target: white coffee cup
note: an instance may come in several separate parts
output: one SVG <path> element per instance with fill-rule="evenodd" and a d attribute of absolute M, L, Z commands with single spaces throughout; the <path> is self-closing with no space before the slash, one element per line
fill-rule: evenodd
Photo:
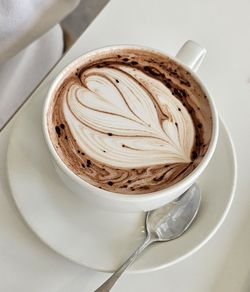
<path fill-rule="evenodd" d="M 80 57 L 67 66 L 56 78 L 50 88 L 45 103 L 43 113 L 43 130 L 46 143 L 56 171 L 64 184 L 75 194 L 81 196 L 83 200 L 96 206 L 114 211 L 125 212 L 134 212 L 151 210 L 159 207 L 175 199 L 188 189 L 197 179 L 203 172 L 211 159 L 215 149 L 217 142 L 219 126 L 217 112 L 213 101 L 208 92 L 203 84 L 194 72 L 196 72 L 206 54 L 206 50 L 193 41 L 187 41 L 180 49 L 175 58 L 163 53 L 166 56 L 173 59 L 188 71 L 192 72 L 192 75 L 200 85 L 207 97 L 211 108 L 213 126 L 211 140 L 207 152 L 199 164 L 190 174 L 180 181 L 173 185 L 162 190 L 151 193 L 135 195 L 128 195 L 110 192 L 96 187 L 86 182 L 69 169 L 56 152 L 49 135 L 47 124 L 47 114 L 51 99 L 54 97 L 54 94 L 62 80 L 75 68 L 85 60 L 97 54 L 117 48 L 136 48 L 150 51 L 151 52 L 159 52 L 153 49 L 137 46 L 122 45 L 102 48 L 88 53 Z"/>

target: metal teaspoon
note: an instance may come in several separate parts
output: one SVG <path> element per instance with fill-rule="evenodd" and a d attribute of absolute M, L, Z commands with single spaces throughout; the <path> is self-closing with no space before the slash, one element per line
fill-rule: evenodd
<path fill-rule="evenodd" d="M 194 184 L 184 193 L 174 201 L 173 201 L 157 209 L 147 212 L 145 222 L 146 231 L 147 235 L 145 240 L 139 248 L 128 258 L 126 262 L 119 267 L 99 288 L 94 291 L 97 292 L 105 292 L 110 291 L 113 286 L 126 269 L 133 263 L 138 256 L 146 247 L 155 242 L 160 242 L 169 241 L 177 238 L 181 236 L 189 227 L 193 221 L 198 211 L 200 205 L 201 199 L 201 194 L 199 186 L 196 184 Z"/>

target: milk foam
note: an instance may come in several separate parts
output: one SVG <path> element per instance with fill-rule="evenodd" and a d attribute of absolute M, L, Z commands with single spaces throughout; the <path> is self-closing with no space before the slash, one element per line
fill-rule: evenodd
<path fill-rule="evenodd" d="M 136 168 L 152 166 L 162 164 L 185 163 L 191 162 L 191 155 L 195 134 L 193 122 L 187 110 L 179 100 L 173 95 L 169 89 L 158 80 L 148 76 L 140 70 L 124 65 L 115 65 L 111 67 L 91 68 L 86 70 L 81 76 L 82 84 L 74 83 L 64 92 L 63 101 L 63 111 L 66 121 L 73 136 L 80 148 L 84 150 L 89 156 L 105 165 L 121 168 Z M 159 111 L 164 114 L 165 119 L 160 118 Z"/>

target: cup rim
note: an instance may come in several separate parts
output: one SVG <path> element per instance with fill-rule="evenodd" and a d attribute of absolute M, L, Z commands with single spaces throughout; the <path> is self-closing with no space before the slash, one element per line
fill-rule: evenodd
<path fill-rule="evenodd" d="M 56 163 L 63 172 L 67 174 L 70 178 L 86 188 L 93 190 L 98 193 L 98 195 L 111 199 L 121 201 L 131 201 L 135 202 L 155 200 L 164 197 L 168 194 L 182 190 L 189 187 L 190 183 L 194 182 L 205 169 L 211 159 L 216 147 L 218 138 L 219 127 L 218 114 L 214 102 L 209 93 L 206 87 L 194 71 L 180 61 L 175 57 L 167 53 L 160 50 L 140 45 L 120 44 L 118 45 L 111 45 L 91 50 L 76 58 L 63 68 L 53 81 L 48 90 L 43 108 L 42 123 L 43 134 L 50 153 Z M 47 125 L 47 114 L 51 100 L 55 91 L 60 84 L 61 81 L 66 77 L 68 72 L 73 68 L 78 66 L 85 59 L 87 59 L 96 54 L 111 50 L 126 49 L 137 49 L 158 54 L 164 57 L 167 57 L 173 60 L 182 67 L 189 72 L 198 83 L 208 99 L 212 115 L 212 134 L 206 154 L 195 169 L 185 177 L 173 185 L 157 191 L 143 194 L 124 194 L 101 189 L 89 183 L 77 175 L 65 164 L 56 151 L 50 137 Z"/>

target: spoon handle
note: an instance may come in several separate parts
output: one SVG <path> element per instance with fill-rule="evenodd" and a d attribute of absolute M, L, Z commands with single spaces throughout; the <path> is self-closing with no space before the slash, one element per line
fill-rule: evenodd
<path fill-rule="evenodd" d="M 131 256 L 112 274 L 100 287 L 95 290 L 95 292 L 106 292 L 110 291 L 113 286 L 123 273 L 135 260 L 148 245 L 155 241 L 149 236 L 147 236 L 145 240 Z"/>

